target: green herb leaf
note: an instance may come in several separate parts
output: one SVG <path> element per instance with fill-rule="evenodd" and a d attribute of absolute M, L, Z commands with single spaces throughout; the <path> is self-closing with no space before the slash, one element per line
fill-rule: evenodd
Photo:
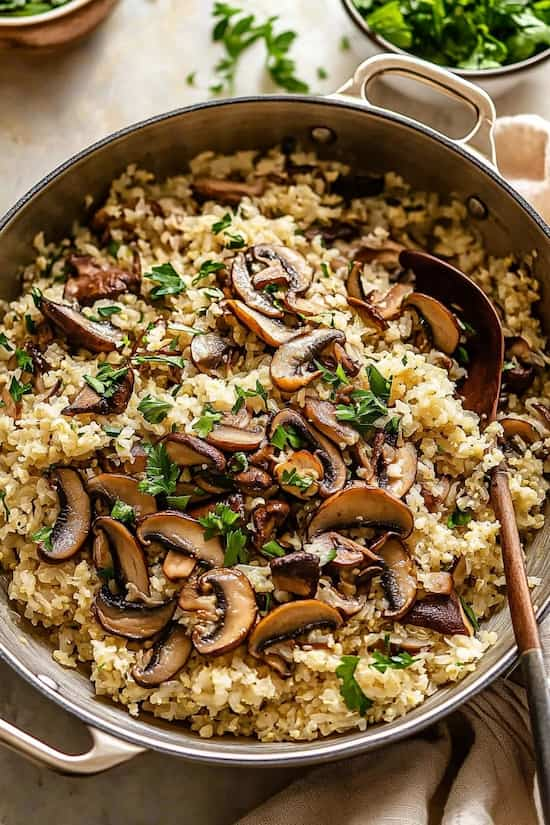
<path fill-rule="evenodd" d="M 274 557 L 281 557 L 286 555 L 286 551 L 277 541 L 271 540 L 263 545 L 261 549 L 263 553 L 269 556 Z"/>
<path fill-rule="evenodd" d="M 115 240 L 111 239 L 107 246 L 107 251 L 110 256 L 116 259 L 118 255 L 118 252 L 121 246 L 121 244 Z"/>
<path fill-rule="evenodd" d="M 147 454 L 147 460 L 145 472 L 145 479 L 139 483 L 138 488 L 141 492 L 144 492 L 154 496 L 162 494 L 169 496 L 175 491 L 176 485 L 180 472 L 180 468 L 174 463 L 170 461 L 163 441 L 153 445 L 145 443 L 143 446 Z"/>
<path fill-rule="evenodd" d="M 185 80 L 186 80 L 186 84 L 189 86 L 194 86 L 195 84 L 196 71 L 193 71 L 189 73 L 188 73 Z"/>
<path fill-rule="evenodd" d="M 14 348 L 13 347 L 10 343 L 7 337 L 4 333 L 0 333 L 0 346 L 4 348 L 7 352 L 12 352 Z"/>
<path fill-rule="evenodd" d="M 163 401 L 149 394 L 142 399 L 138 406 L 138 410 L 149 423 L 156 424 L 162 422 L 166 417 L 173 405 L 169 402 Z"/>
<path fill-rule="evenodd" d="M 214 234 L 218 234 L 226 229 L 231 225 L 232 221 L 232 216 L 230 213 L 226 213 L 223 218 L 216 222 L 212 226 L 212 231 Z"/>
<path fill-rule="evenodd" d="M 458 346 L 455 352 L 454 356 L 459 364 L 463 366 L 467 366 L 470 361 L 469 355 L 467 351 L 464 346 Z"/>
<path fill-rule="evenodd" d="M 179 496 L 167 496 L 166 500 L 167 504 L 170 508 L 174 508 L 181 511 L 185 511 L 191 499 L 191 495 L 183 495 Z"/>
<path fill-rule="evenodd" d="M 150 280 L 157 284 L 151 291 L 151 298 L 155 300 L 168 295 L 177 295 L 185 291 L 186 287 L 183 281 L 170 262 L 158 265 L 153 266 L 150 272 L 144 275 L 145 278 Z"/>
<path fill-rule="evenodd" d="M 201 264 L 198 274 L 194 277 L 192 281 L 192 285 L 196 285 L 207 277 L 225 268 L 225 266 L 223 263 L 215 261 L 209 259 Z"/>
<path fill-rule="evenodd" d="M 119 388 L 120 384 L 124 379 L 129 371 L 127 366 L 116 369 L 110 364 L 106 362 L 99 367 L 96 376 L 84 375 L 84 379 L 95 392 L 104 398 L 110 398 L 116 393 Z"/>
<path fill-rule="evenodd" d="M 261 383 L 257 379 L 256 383 L 256 387 L 254 390 L 241 388 L 241 386 L 235 385 L 236 400 L 232 408 L 232 413 L 236 415 L 244 405 L 247 398 L 257 397 L 261 397 L 267 410 L 268 395 L 266 390 Z"/>
<path fill-rule="evenodd" d="M 480 628 L 478 620 L 471 606 L 467 604 L 463 598 L 459 597 L 463 609 L 465 613 L 475 632 L 478 632 Z"/>
<path fill-rule="evenodd" d="M 315 366 L 322 372 L 321 379 L 335 390 L 342 386 L 349 385 L 349 380 L 341 363 L 338 363 L 334 372 L 331 371 L 325 367 L 319 362 L 315 361 Z"/>
<path fill-rule="evenodd" d="M 9 392 L 11 396 L 15 403 L 17 403 L 21 400 L 23 396 L 32 393 L 32 387 L 30 383 L 26 384 L 20 382 L 13 376 L 9 388 Z"/>
<path fill-rule="evenodd" d="M 293 487 L 303 492 L 307 491 L 311 486 L 313 482 L 313 478 L 306 476 L 301 476 L 294 467 L 290 470 L 284 470 L 282 474 L 281 481 L 282 485 Z"/>
<path fill-rule="evenodd" d="M 391 393 L 392 380 L 391 376 L 389 379 L 384 378 L 375 365 L 371 364 L 366 369 L 370 389 L 376 397 L 386 402 L 388 401 Z"/>
<path fill-rule="evenodd" d="M 109 318 L 116 314 L 120 314 L 122 312 L 122 308 L 118 306 L 114 305 L 108 306 L 102 306 L 97 308 L 98 315 L 102 318 Z"/>
<path fill-rule="evenodd" d="M 214 287 L 207 287 L 202 290 L 204 295 L 206 295 L 212 301 L 217 301 L 221 300 L 224 296 L 223 292 L 219 289 Z"/>
<path fill-rule="evenodd" d="M 222 418 L 222 413 L 213 409 L 210 405 L 206 405 L 203 410 L 201 415 L 193 425 L 193 430 L 195 430 L 201 438 L 205 438 L 212 430 L 215 424 L 220 422 Z"/>
<path fill-rule="evenodd" d="M 271 438 L 271 444 L 281 450 L 286 449 L 287 445 L 294 449 L 300 448 L 304 443 L 298 432 L 290 425 L 279 425 Z"/>
<path fill-rule="evenodd" d="M 226 232 L 225 237 L 229 239 L 229 242 L 225 244 L 228 249 L 238 249 L 243 248 L 246 244 L 246 242 L 242 235 L 234 233 Z"/>
<path fill-rule="evenodd" d="M 340 692 L 348 709 L 357 712 L 362 716 L 364 716 L 373 703 L 363 692 L 356 680 L 354 675 L 360 660 L 358 656 L 345 655 L 341 657 L 340 664 L 336 669 L 335 674 L 341 681 Z"/>
<path fill-rule="evenodd" d="M 340 40 L 339 46 L 341 51 L 346 51 L 350 49 L 350 41 L 348 37 L 346 36 L 342 36 Z"/>
<path fill-rule="evenodd" d="M 317 70 L 317 75 L 318 79 L 323 80 L 328 78 L 328 74 L 327 70 L 323 67 L 318 67 Z"/>
<path fill-rule="evenodd" d="M 247 538 L 242 530 L 238 529 L 233 531 L 229 531 L 226 536 L 226 547 L 224 557 L 224 566 L 229 567 L 237 563 L 246 564 L 248 560 L 248 553 L 246 550 Z"/>
<path fill-rule="evenodd" d="M 35 542 L 43 545 L 45 549 L 51 551 L 52 549 L 52 543 L 51 538 L 53 530 L 53 527 L 43 527 L 37 531 L 32 534 L 31 539 Z"/>
<path fill-rule="evenodd" d="M 36 333 L 36 323 L 29 314 L 25 314 L 24 318 L 25 322 L 26 330 L 27 328 L 28 333 L 32 335 Z"/>
<path fill-rule="evenodd" d="M 375 650 L 371 654 L 375 661 L 369 665 L 383 674 L 388 669 L 404 669 L 410 666 L 417 660 L 414 658 L 406 651 L 401 651 L 395 654 L 385 653 Z"/>
<path fill-rule="evenodd" d="M 34 369 L 33 361 L 30 355 L 24 350 L 17 348 L 15 352 L 16 361 L 19 368 L 26 372 L 33 373 Z"/>
<path fill-rule="evenodd" d="M 199 523 L 204 527 L 206 540 L 218 535 L 226 535 L 240 519 L 240 515 L 224 503 L 218 502 L 214 510 L 205 516 L 198 519 Z"/>
<path fill-rule="evenodd" d="M 244 452 L 235 452 L 230 461 L 228 469 L 231 474 L 236 474 L 245 470 L 248 469 L 249 463 L 247 456 Z"/>
<path fill-rule="evenodd" d="M 153 364 L 166 365 L 180 369 L 184 369 L 185 363 L 183 357 L 179 356 L 153 355 L 148 355 L 144 356 L 135 356 L 132 360 L 132 362 L 138 365 L 147 364 Z"/>
<path fill-rule="evenodd" d="M 447 528 L 452 529 L 459 526 L 465 526 L 471 521 L 472 517 L 472 513 L 469 511 L 463 511 L 458 508 L 456 508 L 454 512 L 448 517 L 447 522 Z"/>
<path fill-rule="evenodd" d="M 134 508 L 121 500 L 117 499 L 113 506 L 110 514 L 112 518 L 118 520 L 124 524 L 131 525 L 135 522 L 135 512 Z"/>
<path fill-rule="evenodd" d="M 108 425 L 104 425 L 102 428 L 107 435 L 114 438 L 118 437 L 122 431 L 122 428 L 114 426 Z"/>

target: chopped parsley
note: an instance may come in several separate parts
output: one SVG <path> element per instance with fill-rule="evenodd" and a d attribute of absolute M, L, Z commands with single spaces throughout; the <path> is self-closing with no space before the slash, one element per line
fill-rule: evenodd
<path fill-rule="evenodd" d="M 147 493 L 154 496 L 162 494 L 170 496 L 174 493 L 180 472 L 179 466 L 172 462 L 169 458 L 164 443 L 160 442 L 156 445 L 146 444 L 143 445 L 147 455 L 147 460 L 145 472 L 145 479 L 140 482 L 138 488 L 142 492 Z"/>
<path fill-rule="evenodd" d="M 324 278 L 328 278 L 332 275 L 332 271 L 331 270 L 330 265 L 323 261 L 320 265 L 321 270 Z"/>
<path fill-rule="evenodd" d="M 153 266 L 150 272 L 143 277 L 152 281 L 156 284 L 151 291 L 151 298 L 155 300 L 168 295 L 177 295 L 185 291 L 186 287 L 182 279 L 173 267 L 171 263 L 166 263 Z"/>
<path fill-rule="evenodd" d="M 341 657 L 340 664 L 336 669 L 335 674 L 341 681 L 340 692 L 348 709 L 357 712 L 362 716 L 364 716 L 373 703 L 364 693 L 355 678 L 355 672 L 360 660 L 359 656 L 345 655 Z"/>
<path fill-rule="evenodd" d="M 192 281 L 192 285 L 196 285 L 207 277 L 225 268 L 225 266 L 223 263 L 215 261 L 209 259 L 201 264 L 198 274 L 194 277 Z"/>
<path fill-rule="evenodd" d="M 100 318 L 109 318 L 114 315 L 122 313 L 122 308 L 118 306 L 114 305 L 107 306 L 97 307 L 97 312 Z"/>
<path fill-rule="evenodd" d="M 277 541 L 271 540 L 263 545 L 261 549 L 263 553 L 269 556 L 274 557 L 281 557 L 286 555 L 286 551 Z"/>
<path fill-rule="evenodd" d="M 337 364 L 335 371 L 331 371 L 325 367 L 319 362 L 315 360 L 315 366 L 322 372 L 321 379 L 335 390 L 342 386 L 349 385 L 349 380 L 341 363 Z"/>
<path fill-rule="evenodd" d="M 184 369 L 185 363 L 183 357 L 179 356 L 155 355 L 142 355 L 133 357 L 132 362 L 138 365 L 147 364 L 155 364 L 166 365 L 180 369 Z"/>
<path fill-rule="evenodd" d="M 201 415 L 193 425 L 193 430 L 195 430 L 201 438 L 205 438 L 213 429 L 215 424 L 220 422 L 222 418 L 222 413 L 213 409 L 208 403 L 204 408 Z"/>
<path fill-rule="evenodd" d="M 110 437 L 115 438 L 119 436 L 122 431 L 122 428 L 110 425 L 104 425 L 102 428 L 105 433 Z"/>
<path fill-rule="evenodd" d="M 110 256 L 116 259 L 118 255 L 118 252 L 121 246 L 121 244 L 115 240 L 111 239 L 107 246 L 107 251 Z"/>
<path fill-rule="evenodd" d="M 311 486 L 313 482 L 313 478 L 306 476 L 301 476 L 294 467 L 290 470 L 283 470 L 281 479 L 281 483 L 287 486 L 294 487 L 302 492 L 307 491 Z"/>
<path fill-rule="evenodd" d="M 387 669 L 404 669 L 410 666 L 417 660 L 405 651 L 401 651 L 395 654 L 381 652 L 373 649 L 372 654 L 374 661 L 369 666 L 384 674 Z"/>
<path fill-rule="evenodd" d="M 193 72 L 188 73 L 185 79 L 187 85 L 190 86 L 195 86 L 196 71 L 191 71 Z"/>
<path fill-rule="evenodd" d="M 30 315 L 31 314 L 25 314 L 24 318 L 27 331 L 32 335 L 35 334 L 36 330 L 36 324 L 35 322 Z"/>
<path fill-rule="evenodd" d="M 138 411 L 141 412 L 146 421 L 153 424 L 161 423 L 166 417 L 173 405 L 169 402 L 163 401 L 147 394 L 138 405 Z"/>
<path fill-rule="evenodd" d="M 34 369 L 33 361 L 30 355 L 24 350 L 17 348 L 15 352 L 16 361 L 19 368 L 26 372 L 32 373 Z"/>
<path fill-rule="evenodd" d="M 166 499 L 167 505 L 181 511 L 185 511 L 188 505 L 192 495 L 182 495 L 180 496 L 167 496 Z"/>
<path fill-rule="evenodd" d="M 226 244 L 227 249 L 239 249 L 243 248 L 246 244 L 246 242 L 242 235 L 235 233 L 225 232 L 225 237 L 230 240 Z"/>
<path fill-rule="evenodd" d="M 223 218 L 216 222 L 212 226 L 212 231 L 214 234 L 218 234 L 226 229 L 231 225 L 232 221 L 232 216 L 230 213 L 226 213 Z"/>
<path fill-rule="evenodd" d="M 117 392 L 120 384 L 126 376 L 128 372 L 128 366 L 115 369 L 108 363 L 103 363 L 99 368 L 95 376 L 84 375 L 84 380 L 96 393 L 104 398 L 110 398 Z"/>
<path fill-rule="evenodd" d="M 467 604 L 463 598 L 459 597 L 463 609 L 467 617 L 475 631 L 478 632 L 480 628 L 478 620 L 471 606 Z"/>
<path fill-rule="evenodd" d="M 294 449 L 297 449 L 303 446 L 303 440 L 295 428 L 290 425 L 279 425 L 271 438 L 271 444 L 281 450 L 286 449 L 287 445 Z"/>
<path fill-rule="evenodd" d="M 43 545 L 45 549 L 51 551 L 52 549 L 52 542 L 51 538 L 53 530 L 53 526 L 41 528 L 37 531 L 32 534 L 31 539 L 35 542 Z"/>
<path fill-rule="evenodd" d="M 374 394 L 376 396 L 386 402 L 388 401 L 391 393 L 392 378 L 386 379 L 381 374 L 375 365 L 373 364 L 366 367 L 366 371 L 370 389 Z"/>
<path fill-rule="evenodd" d="M 223 291 L 215 287 L 207 287 L 203 289 L 203 294 L 212 300 L 218 301 L 224 297 Z"/>
<path fill-rule="evenodd" d="M 224 566 L 229 567 L 237 563 L 247 563 L 249 558 L 246 548 L 247 538 L 242 530 L 238 529 L 233 531 L 229 531 L 225 537 L 226 547 L 224 557 Z"/>
<path fill-rule="evenodd" d="M 470 362 L 469 354 L 466 349 L 462 346 L 458 346 L 454 354 L 454 356 L 458 363 L 463 366 L 467 366 Z"/>
<path fill-rule="evenodd" d="M 447 523 L 447 528 L 452 529 L 459 526 L 465 526 L 472 520 L 472 514 L 469 510 L 463 511 L 457 507 L 452 514 L 448 516 Z"/>
<path fill-rule="evenodd" d="M 348 51 L 350 48 L 350 41 L 348 37 L 346 36 L 342 36 L 340 40 L 339 46 L 341 51 Z"/>
<path fill-rule="evenodd" d="M 32 393 L 32 387 L 30 383 L 27 384 L 19 382 L 15 376 L 11 378 L 11 382 L 9 388 L 9 392 L 11 396 L 15 403 L 20 402 L 23 396 Z"/>
<path fill-rule="evenodd" d="M 370 390 L 357 390 L 351 393 L 352 404 L 348 405 L 336 405 L 336 417 L 340 420 L 348 422 L 362 433 L 376 425 L 377 421 L 387 415 L 388 411 L 387 404 L 391 392 L 392 378 L 385 379 L 374 365 L 370 365 L 366 369 Z"/>
<path fill-rule="evenodd" d="M 203 517 L 199 517 L 198 521 L 205 530 L 204 536 L 207 541 L 215 536 L 225 535 L 232 529 L 241 518 L 239 513 L 234 511 L 226 504 L 218 502 L 213 510 Z"/>
<path fill-rule="evenodd" d="M 134 508 L 123 501 L 119 499 L 117 499 L 112 507 L 110 515 L 114 519 L 118 520 L 124 524 L 131 525 L 135 522 L 135 512 Z"/>
<path fill-rule="evenodd" d="M 248 469 L 249 463 L 248 459 L 245 453 L 241 451 L 234 453 L 229 463 L 229 468 L 230 473 L 235 474 L 244 471 Z"/>
<path fill-rule="evenodd" d="M 7 352 L 12 352 L 14 348 L 13 347 L 4 333 L 0 333 L 0 346 L 4 348 Z"/>
<path fill-rule="evenodd" d="M 266 409 L 267 411 L 267 404 L 268 398 L 267 391 L 258 379 L 256 382 L 256 388 L 253 390 L 243 388 L 235 384 L 236 400 L 231 411 L 234 414 L 238 413 L 244 405 L 247 398 L 260 397 L 264 403 Z"/>

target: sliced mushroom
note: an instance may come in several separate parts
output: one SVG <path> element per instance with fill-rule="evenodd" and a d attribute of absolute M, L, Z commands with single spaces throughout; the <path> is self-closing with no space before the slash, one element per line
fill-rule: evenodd
<path fill-rule="evenodd" d="M 445 353 L 452 354 L 456 349 L 460 340 L 460 329 L 456 317 L 441 303 L 430 296 L 417 292 L 411 292 L 402 303 L 404 307 L 414 307 L 430 327 L 434 346 Z"/>
<path fill-rule="evenodd" d="M 319 490 L 319 483 L 323 476 L 323 466 L 316 456 L 305 450 L 297 450 L 287 460 L 276 465 L 274 472 L 278 483 L 284 491 L 300 499 L 306 500 L 316 495 Z"/>
<path fill-rule="evenodd" d="M 100 530 L 95 536 L 92 547 L 92 559 L 99 576 L 104 580 L 113 579 L 115 575 L 114 560 L 111 551 L 109 540 L 105 532 Z"/>
<path fill-rule="evenodd" d="M 119 594 L 112 594 L 109 588 L 105 585 L 101 589 L 96 597 L 94 605 L 97 619 L 106 631 L 114 635 L 137 641 L 151 638 L 163 630 L 170 621 L 175 611 L 177 604 L 175 600 L 169 601 L 153 607 L 146 605 L 141 602 L 130 602 L 126 600 Z"/>
<path fill-rule="evenodd" d="M 254 527 L 254 544 L 258 550 L 271 539 L 276 529 L 284 524 L 290 512 L 290 507 L 286 502 L 278 500 L 272 500 L 262 505 L 256 507 L 252 515 L 252 520 Z"/>
<path fill-rule="evenodd" d="M 405 496 L 415 482 L 417 469 L 417 454 L 414 445 L 409 442 L 398 448 L 394 452 L 392 460 L 387 464 L 385 469 L 388 482 L 387 487 L 388 491 L 399 498 Z"/>
<path fill-rule="evenodd" d="M 372 305 L 379 296 L 379 294 L 374 288 L 370 290 L 365 290 L 363 279 L 363 267 L 362 263 L 358 261 L 354 261 L 349 273 L 346 283 L 346 288 L 349 298 L 353 298 L 354 300 L 364 302 Z"/>
<path fill-rule="evenodd" d="M 398 283 L 392 286 L 386 293 L 375 302 L 375 306 L 376 310 L 384 320 L 391 320 L 397 317 L 400 313 L 404 299 L 412 292 L 412 288 L 410 284 Z"/>
<path fill-rule="evenodd" d="M 39 545 L 41 554 L 49 561 L 63 561 L 75 555 L 82 547 L 89 533 L 91 522 L 91 509 L 89 497 L 85 489 L 80 475 L 77 471 L 70 468 L 59 467 L 52 474 L 54 484 L 59 498 L 60 511 L 54 524 L 50 539 L 51 549 L 43 543 Z"/>
<path fill-rule="evenodd" d="M 179 595 L 178 604 L 181 610 L 196 613 L 198 618 L 211 622 L 216 622 L 218 618 L 217 605 L 217 598 L 211 590 L 208 595 L 203 595 L 200 586 L 200 576 L 195 574 L 185 581 Z"/>
<path fill-rule="evenodd" d="M 416 601 L 411 610 L 403 617 L 402 622 L 406 624 L 428 628 L 445 635 L 461 635 L 474 636 L 474 629 L 463 608 L 457 593 L 453 590 L 450 595 L 430 594 L 421 600 Z"/>
<path fill-rule="evenodd" d="M 204 465 L 214 468 L 216 472 L 223 473 L 226 467 L 226 460 L 222 452 L 204 439 L 185 433 L 172 433 L 164 437 L 164 442 L 169 459 L 181 467 Z"/>
<path fill-rule="evenodd" d="M 134 385 L 134 372 L 129 368 L 126 373 L 118 383 L 113 394 L 108 397 L 99 394 L 90 386 L 86 383 L 69 405 L 62 410 L 62 415 L 95 414 L 103 415 L 120 414 L 125 411 L 131 397 Z"/>
<path fill-rule="evenodd" d="M 498 421 L 503 429 L 504 438 L 508 440 L 516 436 L 522 439 L 525 444 L 532 444 L 542 440 L 543 436 L 542 434 L 533 423 L 525 419 L 514 416 L 508 416 Z"/>
<path fill-rule="evenodd" d="M 376 306 L 368 301 L 361 300 L 350 296 L 348 299 L 348 303 L 359 315 L 366 326 L 373 326 L 381 331 L 385 331 L 388 327 L 388 323 L 377 310 Z"/>
<path fill-rule="evenodd" d="M 240 428 L 221 423 L 215 425 L 207 437 L 207 442 L 222 450 L 230 452 L 247 452 L 257 450 L 265 437 L 265 430 L 261 429 L 252 429 L 244 430 Z"/>
<path fill-rule="evenodd" d="M 302 316 L 316 316 L 320 314 L 324 308 L 320 303 L 316 303 L 314 299 L 302 298 L 289 290 L 289 291 L 282 296 L 282 300 L 284 307 L 287 312 Z"/>
<path fill-rule="evenodd" d="M 276 320 L 272 319 L 249 307 L 241 301 L 235 300 L 227 300 L 225 305 L 244 325 L 258 337 L 270 346 L 275 347 L 279 347 L 288 342 L 303 332 L 302 328 L 293 329 L 288 327 Z"/>
<path fill-rule="evenodd" d="M 102 516 L 95 519 L 93 527 L 94 536 L 100 531 L 105 533 L 108 539 L 112 554 L 116 560 L 116 566 L 124 582 L 134 584 L 141 594 L 149 596 L 149 577 L 143 551 L 130 531 L 119 521 L 110 517 Z"/>
<path fill-rule="evenodd" d="M 527 401 L 527 407 L 538 416 L 544 427 L 546 431 L 550 430 L 550 408 L 545 404 L 534 401 Z"/>
<path fill-rule="evenodd" d="M 228 362 L 231 354 L 231 348 L 228 342 L 219 335 L 215 333 L 207 333 L 200 335 L 194 335 L 190 344 L 190 348 L 191 360 L 199 372 L 209 375 L 213 375 L 218 368 Z"/>
<path fill-rule="evenodd" d="M 314 515 L 309 525 L 308 534 L 311 538 L 323 532 L 356 525 L 365 526 L 383 527 L 394 531 L 405 537 L 411 533 L 414 525 L 414 519 L 411 509 L 399 499 L 388 492 L 379 488 L 366 485 L 355 484 L 336 493 L 322 503 Z"/>
<path fill-rule="evenodd" d="M 193 557 L 176 550 L 169 550 L 164 559 L 162 569 L 165 576 L 172 581 L 177 581 L 189 578 L 194 571 L 198 561 Z"/>
<path fill-rule="evenodd" d="M 261 658 L 264 651 L 272 645 L 286 639 L 294 638 L 313 629 L 323 627 L 335 629 L 341 626 L 343 621 L 339 612 L 327 604 L 316 599 L 305 599 L 282 604 L 269 613 L 256 625 L 249 638 L 248 653 L 257 658 Z"/>
<path fill-rule="evenodd" d="M 437 512 L 446 500 L 451 488 L 450 479 L 446 476 L 441 476 L 436 482 L 432 482 L 429 488 L 425 485 L 421 485 L 421 494 L 424 500 L 427 510 L 431 513 Z"/>
<path fill-rule="evenodd" d="M 296 251 L 284 246 L 259 244 L 250 248 L 248 252 L 253 259 L 271 266 L 275 263 L 279 265 L 286 275 L 290 292 L 298 294 L 305 292 L 310 285 L 313 277 L 313 270 L 302 255 Z"/>
<path fill-rule="evenodd" d="M 169 549 L 188 554 L 197 560 L 213 567 L 219 567 L 223 566 L 224 553 L 219 537 L 214 537 L 205 541 L 204 530 L 200 523 L 188 516 L 170 511 L 162 511 L 142 518 L 137 530 L 137 535 L 142 544 L 147 546 L 154 542 L 158 542 Z"/>
<path fill-rule="evenodd" d="M 300 335 L 296 337 L 279 347 L 274 354 L 270 366 L 270 372 L 272 380 L 281 391 L 288 392 L 294 392 L 307 385 L 320 376 L 321 370 L 307 371 L 314 359 L 330 344 L 337 341 L 343 344 L 345 340 L 344 334 L 338 330 L 326 328 L 318 328 Z"/>
<path fill-rule="evenodd" d="M 316 595 L 317 599 L 325 603 L 339 611 L 344 618 L 348 618 L 360 612 L 366 603 L 366 596 L 362 595 L 357 598 L 347 598 L 326 579 L 322 579 L 319 583 Z"/>
<path fill-rule="evenodd" d="M 502 376 L 502 381 L 503 385 L 507 390 L 516 394 L 521 395 L 531 387 L 535 377 L 535 368 L 531 365 L 526 365 L 519 363 L 512 363 L 510 367 L 504 370 Z"/>
<path fill-rule="evenodd" d="M 129 271 L 114 265 L 102 264 L 88 255 L 71 255 L 68 259 L 69 265 L 75 269 L 77 274 L 68 278 L 65 285 L 63 296 L 66 300 L 75 300 L 81 305 L 87 305 L 92 304 L 100 298 L 111 297 L 126 293 L 139 291 L 141 280 L 141 269 L 139 255 L 134 256 L 133 266 Z"/>
<path fill-rule="evenodd" d="M 256 619 L 257 609 L 254 592 L 246 576 L 236 569 L 221 568 L 208 571 L 199 578 L 199 589 L 206 594 L 213 590 L 217 598 L 217 607 L 220 619 L 213 626 L 197 627 L 192 636 L 193 643 L 198 652 L 204 655 L 218 655 L 229 652 L 239 646 L 251 629 Z"/>
<path fill-rule="evenodd" d="M 278 558 L 273 559 L 270 563 L 273 584 L 275 588 L 306 598 L 313 598 L 316 592 L 320 573 L 319 557 L 314 554 L 302 551 L 297 551 Z"/>
<path fill-rule="evenodd" d="M 375 246 L 366 242 L 358 249 L 354 253 L 354 258 L 363 263 L 371 263 L 375 261 L 387 269 L 395 269 L 399 267 L 399 254 L 404 248 L 402 245 L 388 238 L 382 242 L 381 246 Z"/>
<path fill-rule="evenodd" d="M 138 663 L 132 668 L 131 675 L 140 686 L 147 688 L 156 687 L 174 677 L 185 665 L 192 651 L 192 643 L 181 625 L 173 624 L 166 633 L 150 650 L 140 652 Z"/>
<path fill-rule="evenodd" d="M 242 299 L 248 307 L 270 318 L 283 318 L 284 312 L 276 306 L 267 293 L 256 290 L 247 266 L 246 259 L 243 253 L 238 253 L 234 258 L 231 270 L 231 276 L 233 289 L 240 299 Z"/>
<path fill-rule="evenodd" d="M 246 495 L 265 495 L 274 488 L 273 481 L 270 475 L 259 467 L 250 466 L 245 470 L 238 473 L 234 476 L 234 482 Z"/>
<path fill-rule="evenodd" d="M 400 536 L 389 533 L 383 545 L 378 551 L 385 564 L 381 577 L 381 583 L 390 607 L 384 611 L 384 617 L 399 620 L 411 607 L 416 599 L 417 591 L 417 579 L 414 564 Z"/>
<path fill-rule="evenodd" d="M 351 426 L 339 420 L 336 416 L 336 407 L 330 402 L 312 398 L 308 398 L 305 405 L 305 413 L 308 419 L 312 421 L 316 428 L 328 438 L 332 441 L 341 449 L 355 444 L 359 439 L 359 433 Z"/>
<path fill-rule="evenodd" d="M 88 480 L 87 485 L 88 493 L 93 497 L 98 496 L 104 498 L 112 505 L 119 499 L 133 508 L 137 518 L 156 512 L 157 508 L 155 497 L 139 491 L 139 482 L 135 479 L 122 474 L 112 473 L 102 473 Z"/>
<path fill-rule="evenodd" d="M 425 574 L 423 580 L 423 586 L 426 591 L 430 593 L 446 595 L 450 595 L 453 590 L 453 575 L 448 572 L 443 571 L 439 572 L 433 572 Z"/>
<path fill-rule="evenodd" d="M 65 336 L 71 345 L 81 347 L 94 353 L 105 352 L 110 352 L 121 346 L 123 342 L 123 333 L 110 323 L 100 323 L 92 321 L 71 307 L 52 302 L 42 296 L 40 303 L 40 308 L 43 313 L 55 326 L 60 333 Z"/>
<path fill-rule="evenodd" d="M 238 205 L 243 197 L 259 197 L 263 194 L 265 187 L 265 180 L 257 179 L 251 182 L 244 182 L 204 177 L 195 179 L 192 186 L 195 195 L 202 199 L 210 199 L 222 203 L 230 205 Z"/>

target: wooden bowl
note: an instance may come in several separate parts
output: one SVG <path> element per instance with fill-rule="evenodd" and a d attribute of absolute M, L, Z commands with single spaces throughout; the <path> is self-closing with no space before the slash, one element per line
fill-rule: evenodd
<path fill-rule="evenodd" d="M 70 2 L 51 11 L 26 17 L 0 16 L 0 48 L 25 47 L 30 49 L 55 48 L 74 42 L 88 34 L 111 12 L 117 0 L 71 0 Z"/>

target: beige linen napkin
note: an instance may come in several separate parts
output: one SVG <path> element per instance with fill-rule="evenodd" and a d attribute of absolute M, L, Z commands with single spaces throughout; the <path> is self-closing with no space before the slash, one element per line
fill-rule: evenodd
<path fill-rule="evenodd" d="M 464 706 L 461 710 L 424 734 L 367 755 L 313 769 L 241 820 L 240 825 L 439 825 L 537 825 L 538 819 L 534 796 L 534 764 L 525 694 L 522 688 L 508 680 L 498 680 L 495 684 Z M 496 134 L 499 169 L 550 223 L 550 124 L 537 116 L 523 115 L 497 121 Z M 545 649 L 550 655 L 550 616 L 542 628 Z"/>

